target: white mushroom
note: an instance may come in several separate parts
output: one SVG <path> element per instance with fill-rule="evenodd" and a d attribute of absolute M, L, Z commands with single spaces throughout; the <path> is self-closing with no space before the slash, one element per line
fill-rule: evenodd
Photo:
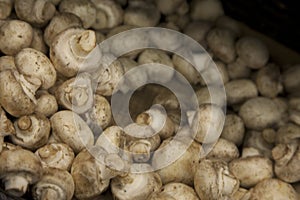
<path fill-rule="evenodd" d="M 19 20 L 8 20 L 3 22 L 3 23 L 0 27 L 0 36 L 1 34 L 0 41 L 0 51 L 7 55 L 14 55 L 24 48 L 28 47 L 31 45 L 34 33 L 32 28 L 31 25 L 23 21 Z"/>
<path fill-rule="evenodd" d="M 95 23 L 96 19 L 96 9 L 94 4 L 88 0 L 84 1 L 78 0 L 62 0 L 60 4 L 59 5 L 59 11 L 62 12 L 66 12 L 74 14 L 78 16 L 81 20 L 84 28 L 89 28 Z"/>
<path fill-rule="evenodd" d="M 45 90 L 39 90 L 38 92 L 37 90 L 36 96 L 37 100 L 35 109 L 35 113 L 41 114 L 46 116 L 47 117 L 51 116 L 52 115 L 57 112 L 58 108 L 57 100 L 56 100 L 55 96 L 50 94 Z"/>
<path fill-rule="evenodd" d="M 87 58 L 94 59 L 96 56 L 89 57 L 89 55 L 96 46 L 96 37 L 95 32 L 91 30 L 87 30 L 80 28 L 69 28 L 56 36 L 52 43 L 50 47 L 50 58 L 56 70 L 66 77 L 74 77 L 81 69 L 81 72 L 95 68 L 95 63 L 97 63 L 97 60 L 92 60 L 96 62 L 91 64 Z M 65 51 L 61 51 L 62 48 Z"/>
<path fill-rule="evenodd" d="M 249 188 L 254 186 L 261 181 L 268 178 L 272 178 L 273 176 L 273 165 L 271 160 L 261 155 L 257 149 L 253 148 L 249 147 L 251 148 L 244 148 L 243 150 L 242 157 L 234 160 L 229 163 L 229 169 L 233 175 L 239 179 L 242 187 Z"/>
<path fill-rule="evenodd" d="M 282 79 L 285 91 L 289 92 L 290 93 L 294 93 L 299 96 L 300 81 L 299 80 L 297 77 L 299 77 L 300 71 L 300 65 L 295 65 L 289 68 L 285 71 L 284 71 L 282 75 Z"/>
<path fill-rule="evenodd" d="M 237 191 L 239 187 L 239 181 L 229 170 L 227 165 L 224 161 L 216 160 L 202 160 L 198 166 L 195 175 L 194 183 L 196 191 L 201 200 L 225 199 L 229 197 Z"/>
<path fill-rule="evenodd" d="M 117 2 L 110 0 L 91 0 L 91 2 L 95 5 L 96 11 L 96 18 L 95 23 L 91 26 L 95 29 L 98 30 L 105 29 L 109 29 L 115 27 L 119 25 L 123 22 L 123 12 L 122 8 Z"/>
<path fill-rule="evenodd" d="M 245 127 L 243 121 L 238 115 L 234 114 L 228 114 L 225 119 L 225 123 L 222 131 L 221 138 L 223 138 L 227 140 L 232 142 L 238 146 L 242 144 L 244 136 L 245 131 Z"/>
<path fill-rule="evenodd" d="M 244 36 L 237 41 L 236 46 L 236 50 L 239 57 L 244 61 L 247 66 L 253 69 L 257 69 L 261 68 L 266 65 L 269 59 L 269 52 L 266 46 L 263 42 L 258 39 L 254 37 Z"/>
<path fill-rule="evenodd" d="M 57 14 L 53 17 L 47 26 L 44 31 L 44 40 L 47 45 L 50 46 L 55 37 L 60 33 L 64 31 L 69 28 L 76 27 L 82 27 L 82 25 L 81 21 L 79 17 L 71 13 L 63 13 L 65 12 Z"/>
<path fill-rule="evenodd" d="M 21 148 L 15 147 L 17 148 L 2 151 L 0 155 L 0 178 L 4 184 L 6 192 L 11 195 L 18 197 L 24 195 L 27 190 L 29 184 L 33 184 L 37 182 L 41 178 L 42 172 L 42 166 L 39 160 L 35 155 L 35 154 L 27 150 Z"/>
<path fill-rule="evenodd" d="M 69 145 L 74 151 L 76 153 L 80 152 L 81 150 L 94 144 L 94 137 L 93 133 L 90 129 L 86 123 L 80 116 L 75 113 L 71 111 L 65 111 L 60 111 L 54 114 L 50 119 L 52 129 L 52 133 L 56 141 L 65 143 Z"/>
<path fill-rule="evenodd" d="M 152 3 L 153 2 L 141 1 L 130 1 L 128 6 L 125 11 L 124 16 L 124 24 L 132 25 L 141 27 L 145 27 L 149 26 L 152 27 L 157 25 L 160 19 L 160 13 L 157 9 Z"/>
<path fill-rule="evenodd" d="M 36 26 L 44 26 L 54 15 L 56 11 L 56 9 L 54 5 L 50 1 L 38 0 L 15 0 L 14 5 L 15 10 L 17 15 L 19 19 L 26 21 Z"/>
<path fill-rule="evenodd" d="M 63 143 L 52 143 L 44 146 L 38 149 L 35 153 L 40 160 L 44 168 L 50 167 L 51 168 L 56 168 L 69 171 L 71 167 L 74 157 L 74 153 L 72 149 L 67 145 Z"/>
<path fill-rule="evenodd" d="M 32 150 L 35 150 L 40 147 L 45 145 L 47 143 L 50 133 L 50 122 L 45 116 L 36 114 L 32 114 L 32 115 L 25 116 L 27 115 L 20 117 L 16 122 L 15 120 L 14 125 L 16 132 L 16 134 L 11 136 L 11 139 L 13 143 Z"/>
<path fill-rule="evenodd" d="M 74 182 L 70 173 L 66 171 L 61 169 L 52 168 L 49 168 L 45 169 L 41 178 L 33 187 L 32 190 L 32 195 L 35 200 L 44 200 L 48 199 L 65 200 L 71 200 L 73 196 L 75 187 Z"/>
<path fill-rule="evenodd" d="M 233 143 L 224 139 L 220 138 L 216 143 L 213 148 L 207 155 L 206 157 L 207 159 L 222 160 L 226 162 L 230 162 L 230 161 L 239 157 L 239 151 L 236 145 Z"/>
<path fill-rule="evenodd" d="M 202 20 L 215 21 L 216 19 L 224 14 L 224 12 L 221 1 L 219 0 L 203 0 L 199 1 L 197 0 L 193 0 L 191 4 L 191 8 L 190 15 L 193 20 Z"/>
<path fill-rule="evenodd" d="M 13 6 L 13 1 L 11 0 L 1 0 L 0 3 L 0 19 L 6 19 L 11 13 Z"/>
<path fill-rule="evenodd" d="M 118 177 L 113 178 L 111 182 L 111 190 L 114 197 L 115 198 L 121 200 L 131 200 L 133 199 L 138 200 L 142 200 L 147 199 L 149 195 L 153 192 L 158 192 L 162 185 L 161 180 L 158 174 L 154 172 L 147 172 L 145 173 L 130 173 L 127 175 L 123 177 L 118 176 Z M 136 164 L 133 164 L 132 168 L 134 168 Z"/>

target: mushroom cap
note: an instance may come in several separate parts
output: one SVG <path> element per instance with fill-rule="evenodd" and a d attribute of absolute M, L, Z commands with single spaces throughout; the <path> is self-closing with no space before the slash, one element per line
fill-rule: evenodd
<path fill-rule="evenodd" d="M 258 39 L 254 37 L 246 36 L 244 36 L 237 41 L 236 46 L 236 50 L 239 57 L 245 62 L 247 66 L 253 69 L 258 69 L 266 65 L 269 59 L 269 53 L 268 49 L 264 43 Z"/>
<path fill-rule="evenodd" d="M 80 152 L 83 149 L 94 144 L 94 137 L 93 133 L 86 123 L 80 116 L 75 113 L 71 111 L 63 110 L 65 111 L 60 111 L 54 114 L 50 119 L 52 129 L 52 133 L 54 137 L 57 141 L 60 141 L 69 145 L 74 151 L 76 153 Z"/>
<path fill-rule="evenodd" d="M 232 142 L 238 146 L 242 144 L 245 132 L 245 128 L 243 120 L 237 115 L 235 114 L 230 114 L 226 115 L 224 126 L 222 132 L 221 137 L 227 140 Z"/>
<path fill-rule="evenodd" d="M 300 86 L 300 81 L 298 77 L 299 77 L 300 71 L 300 65 L 296 65 L 289 68 L 285 71 L 283 73 L 282 77 L 284 88 L 287 92 L 291 93 L 295 93 L 298 97 L 300 94 L 299 95 Z"/>
<path fill-rule="evenodd" d="M 189 186 L 182 183 L 178 183 L 174 182 L 173 183 L 169 183 L 165 185 L 161 188 L 161 194 L 165 194 L 169 195 L 175 199 L 178 200 L 200 200 L 195 191 L 192 187 Z"/>
<path fill-rule="evenodd" d="M 41 88 L 44 89 L 48 89 L 54 85 L 56 81 L 56 71 L 53 65 L 50 60 L 46 55 L 39 51 L 31 48 L 23 48 L 15 57 L 15 63 L 17 68 L 20 73 L 26 76 L 34 77 L 38 78 L 41 82 L 42 83 Z"/>
<path fill-rule="evenodd" d="M 33 115 L 24 116 L 20 118 L 16 121 L 15 120 L 14 125 L 16 132 L 16 134 L 11 136 L 12 142 L 19 145 L 29 149 L 34 150 L 46 144 L 48 140 L 50 133 L 50 122 L 45 116 L 37 114 L 31 114 Z"/>
<path fill-rule="evenodd" d="M 14 55 L 20 51 L 22 49 L 30 46 L 33 38 L 33 30 L 31 26 L 31 25 L 26 22 L 19 20 L 8 20 L 3 23 L 0 27 L 0 35 L 1 33 L 0 42 L 0 51 L 7 55 Z"/>
<path fill-rule="evenodd" d="M 201 20 L 214 21 L 219 17 L 225 14 L 222 6 L 222 2 L 219 0 L 205 0 L 199 1 L 197 0 L 193 0 L 191 4 L 191 8 L 190 15 L 193 20 Z"/>
<path fill-rule="evenodd" d="M 35 153 L 39 158 L 40 159 L 43 166 L 44 167 L 58 168 L 60 169 L 67 170 L 69 171 L 71 167 L 73 160 L 75 156 L 73 151 L 72 148 L 67 145 L 63 143 L 52 143 L 44 146 L 38 149 Z"/>
<path fill-rule="evenodd" d="M 15 117 L 19 117 L 23 115 L 28 115 L 34 112 L 35 106 L 33 102 L 30 99 L 24 92 L 20 84 L 16 79 L 14 75 L 16 71 L 10 70 L 6 70 L 1 72 L 0 73 L 0 103 L 3 108 L 10 114 Z"/>
<path fill-rule="evenodd" d="M 71 168 L 71 172 L 75 185 L 75 194 L 76 198 L 81 199 L 86 199 L 91 198 L 97 196 L 107 189 L 109 185 L 109 179 L 103 180 L 102 180 L 101 176 L 101 172 L 99 168 L 99 165 L 97 164 L 95 159 L 87 150 L 83 150 L 78 154 L 74 160 Z"/>
<path fill-rule="evenodd" d="M 131 199 L 139 200 L 143 200 L 148 198 L 151 193 L 159 191 L 162 185 L 160 177 L 157 173 L 153 172 L 148 172 L 146 173 L 130 173 L 126 176 L 123 177 L 119 176 L 112 179 L 111 184 L 111 190 L 114 197 L 120 200 L 133 200 Z"/>
<path fill-rule="evenodd" d="M 249 200 L 265 199 L 280 200 L 284 199 L 285 200 L 295 200 L 299 199 L 296 192 L 293 187 L 289 184 L 282 181 L 278 179 L 265 179 L 257 184 L 252 190 Z"/>
<path fill-rule="evenodd" d="M 256 97 L 246 101 L 240 108 L 239 111 L 239 115 L 243 120 L 247 128 L 255 130 L 262 130 L 262 129 L 270 127 L 277 124 L 281 118 L 281 114 L 273 100 L 268 98 L 262 97 Z"/>
<path fill-rule="evenodd" d="M 226 162 L 230 162 L 230 161 L 239 157 L 239 151 L 237 147 L 234 143 L 222 138 L 219 138 L 217 142 L 214 146 L 212 150 L 210 151 L 206 157 L 208 159 L 214 159 L 223 160 Z"/>
<path fill-rule="evenodd" d="M 10 175 L 16 175 L 20 174 L 25 176 L 30 184 L 34 183 L 39 180 L 42 174 L 42 166 L 40 161 L 36 155 L 30 151 L 20 148 L 14 148 L 16 149 L 5 150 L 1 152 L 0 157 L 0 179 Z"/>
<path fill-rule="evenodd" d="M 43 198 L 43 194 L 47 189 L 54 190 L 56 193 L 56 200 L 71 200 L 73 196 L 75 188 L 74 182 L 72 177 L 70 173 L 67 171 L 61 169 L 53 168 L 48 168 L 46 169 L 45 169 L 41 178 L 37 183 L 33 186 L 32 191 L 34 199 L 41 199 Z"/>

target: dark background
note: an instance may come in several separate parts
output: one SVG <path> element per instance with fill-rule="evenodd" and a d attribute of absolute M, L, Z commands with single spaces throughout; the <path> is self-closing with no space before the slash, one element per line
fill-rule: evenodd
<path fill-rule="evenodd" d="M 221 0 L 224 8 L 225 14 L 240 21 L 244 23 L 253 29 L 266 35 L 294 50 L 300 52 L 300 0 Z"/>

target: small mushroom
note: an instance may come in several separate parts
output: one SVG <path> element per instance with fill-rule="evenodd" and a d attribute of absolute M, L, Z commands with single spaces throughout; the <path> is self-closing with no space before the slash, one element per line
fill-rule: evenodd
<path fill-rule="evenodd" d="M 137 26 L 140 27 L 152 27 L 157 25 L 160 19 L 160 13 L 156 7 L 151 3 L 153 2 L 141 1 L 130 1 L 129 4 L 124 13 L 124 24 Z"/>
<path fill-rule="evenodd" d="M 123 174 L 124 167 L 127 167 L 124 162 L 120 157 L 115 154 L 111 154 L 103 153 L 106 155 L 103 155 L 100 147 L 94 148 L 95 151 L 94 154 L 89 153 L 86 149 L 80 152 L 75 158 L 72 165 L 71 172 L 73 179 L 75 183 L 75 197 L 78 199 L 90 199 L 97 196 L 102 193 L 109 187 L 110 179 L 118 175 Z M 97 159 L 99 157 L 94 157 L 95 154 L 102 156 L 104 156 L 103 160 L 101 161 Z M 113 169 L 109 168 L 109 166 L 113 166 Z M 118 168 L 118 171 L 114 170 Z"/>
<path fill-rule="evenodd" d="M 28 115 L 34 112 L 35 106 L 33 102 L 26 94 L 23 90 L 18 78 L 17 78 L 19 75 L 17 71 L 13 70 L 5 70 L 1 72 L 0 73 L 0 103 L 3 108 L 10 114 L 15 117 L 19 117 L 24 115 Z"/>
<path fill-rule="evenodd" d="M 170 137 L 173 135 L 174 131 L 174 125 L 170 118 L 167 115 L 167 113 L 161 111 L 160 107 L 154 107 L 138 115 L 136 119 L 136 123 L 138 124 L 142 124 L 146 125 L 151 126 L 152 129 L 159 135 L 161 139 L 165 139 Z"/>
<path fill-rule="evenodd" d="M 234 62 L 230 63 L 227 65 L 227 69 L 228 75 L 230 79 L 244 79 L 249 78 L 251 73 L 251 69 L 248 67 L 247 66 L 243 60 L 239 58 L 237 58 Z"/>
<path fill-rule="evenodd" d="M 138 62 L 140 65 L 145 64 L 157 63 L 170 67 L 174 68 L 173 63 L 171 59 L 167 53 L 161 50 L 153 49 L 146 49 L 140 54 L 138 58 Z M 158 77 L 159 81 L 163 82 L 167 82 L 171 80 L 174 74 L 174 71 L 169 69 L 163 69 L 166 68 L 162 66 L 160 69 L 160 75 L 164 77 L 164 81 L 159 78 Z M 147 70 L 148 77 L 152 79 L 152 80 L 156 80 L 152 70 L 148 71 Z M 154 70 L 154 74 L 156 72 L 157 74 L 156 70 Z"/>
<path fill-rule="evenodd" d="M 230 16 L 222 15 L 224 16 L 220 16 L 217 20 L 216 23 L 216 27 L 224 28 L 229 29 L 233 32 L 234 32 L 236 36 L 240 36 L 242 33 L 241 28 L 239 24 L 236 20 L 229 17 Z"/>
<path fill-rule="evenodd" d="M 214 28 L 208 33 L 207 38 L 207 42 L 210 49 L 211 49 L 215 56 L 221 60 L 226 63 L 230 63 L 234 61 L 236 56 L 235 43 L 235 36 L 233 32 L 231 30 L 223 28 Z"/>
<path fill-rule="evenodd" d="M 33 184 L 37 182 L 41 178 L 42 172 L 42 166 L 39 160 L 35 155 L 35 154 L 27 150 L 20 148 L 14 148 L 16 149 L 5 150 L 1 152 L 0 157 L 0 178 L 4 184 L 7 193 L 17 197 L 24 195 L 27 190 L 29 184 Z"/>
<path fill-rule="evenodd" d="M 56 11 L 56 9 L 54 5 L 50 1 L 38 0 L 15 0 L 14 5 L 15 10 L 17 15 L 19 19 L 23 20 L 33 25 L 41 27 L 45 25 L 54 15 Z"/>
<path fill-rule="evenodd" d="M 33 186 L 32 191 L 32 195 L 35 200 L 55 199 L 58 200 L 71 200 L 73 196 L 75 185 L 74 187 L 74 182 L 70 173 L 66 171 L 61 169 L 51 168 L 47 168 L 43 173 L 43 174 L 40 180 Z"/>
<path fill-rule="evenodd" d="M 12 122 L 8 119 L 4 110 L 3 110 L 0 105 L 0 153 L 1 153 L 3 145 L 4 145 L 4 137 L 15 134 L 15 130 Z"/>
<path fill-rule="evenodd" d="M 239 111 L 239 115 L 243 120 L 245 124 L 246 127 L 255 130 L 262 130 L 269 127 L 276 125 L 280 120 L 281 118 L 281 114 L 273 100 L 265 97 L 256 97 L 246 101 L 240 108 Z"/>
<path fill-rule="evenodd" d="M 39 147 L 44 146 L 47 142 L 49 137 L 50 131 L 50 122 L 45 116 L 36 114 L 31 114 L 33 115 L 26 115 L 21 117 L 13 123 L 16 131 L 16 134 L 11 136 L 11 139 L 13 143 L 32 150 L 38 149 Z"/>
<path fill-rule="evenodd" d="M 160 191 L 157 196 L 155 194 L 150 198 L 147 200 L 160 200 L 160 198 L 165 197 L 169 197 L 165 199 L 168 200 L 191 200 L 200 200 L 195 191 L 192 187 L 189 186 L 182 183 L 173 182 L 165 185 L 160 189 Z"/>
<path fill-rule="evenodd" d="M 91 2 L 95 5 L 96 11 L 96 18 L 95 23 L 91 26 L 95 29 L 98 30 L 105 29 L 109 29 L 115 27 L 119 25 L 123 22 L 123 12 L 122 8 L 117 2 L 109 0 L 91 0 Z"/>
<path fill-rule="evenodd" d="M 159 191 L 162 185 L 161 180 L 158 174 L 154 172 L 147 172 L 143 173 L 130 173 L 127 175 L 122 177 L 120 176 L 113 178 L 111 182 L 111 190 L 114 197 L 115 198 L 121 200 L 129 200 L 133 199 L 138 200 L 143 200 L 148 198 L 151 193 Z M 133 164 L 132 168 L 134 168 L 136 164 Z"/>
<path fill-rule="evenodd" d="M 222 161 L 229 162 L 233 160 L 233 159 L 237 159 L 239 156 L 239 151 L 236 145 L 233 143 L 225 139 L 219 138 L 219 139 L 216 143 L 211 151 L 207 154 L 206 158 L 209 159 L 224 160 Z"/>
<path fill-rule="evenodd" d="M 199 20 L 216 21 L 217 18 L 225 14 L 224 13 L 224 12 L 221 1 L 219 0 L 204 0 L 200 1 L 196 0 L 193 0 L 191 3 L 191 8 L 190 15 L 193 21 L 194 20 Z"/>
<path fill-rule="evenodd" d="M 72 149 L 67 145 L 63 143 L 52 143 L 44 146 L 38 149 L 35 153 L 40 160 L 44 168 L 50 167 L 51 168 L 56 168 L 69 171 L 71 167 L 74 157 L 74 153 Z"/>
<path fill-rule="evenodd" d="M 202 160 L 198 166 L 195 175 L 194 183 L 196 191 L 201 200 L 225 199 L 229 197 L 237 191 L 239 187 L 239 180 L 229 171 L 228 166 L 224 161 L 218 160 Z"/>
<path fill-rule="evenodd" d="M 39 79 L 41 83 L 40 87 L 42 88 L 40 89 L 48 89 L 54 85 L 56 80 L 56 71 L 53 65 L 50 60 L 46 55 L 41 52 L 31 48 L 23 48 L 15 57 L 15 63 L 18 70 L 22 75 L 29 77 L 33 77 Z"/>
<path fill-rule="evenodd" d="M 3 23 L 0 27 L 0 36 L 1 34 L 0 41 L 0 51 L 7 55 L 14 55 L 24 48 L 28 47 L 31 45 L 33 38 L 34 34 L 31 25 L 26 22 L 19 20 L 8 20 L 3 22 Z"/>
<path fill-rule="evenodd" d="M 237 41 L 236 46 L 236 50 L 238 55 L 245 63 L 249 68 L 253 69 L 257 69 L 261 68 L 266 65 L 269 59 L 269 52 L 266 46 L 263 42 L 258 39 L 254 37 L 244 36 Z"/>
<path fill-rule="evenodd" d="M 58 108 L 58 105 L 55 96 L 50 94 L 45 90 L 38 90 L 36 94 L 37 100 L 35 109 L 35 113 L 44 115 L 44 116 L 48 117 L 52 115 L 57 112 Z"/>
<path fill-rule="evenodd" d="M 254 186 L 261 181 L 268 178 L 272 178 L 273 176 L 273 165 L 271 160 L 261 155 L 257 149 L 250 147 L 248 148 L 244 148 L 243 150 L 242 157 L 240 158 L 235 159 L 229 163 L 229 169 L 232 174 L 240 180 L 240 183 L 242 187 L 249 188 Z"/>
<path fill-rule="evenodd" d="M 0 20 L 5 19 L 10 15 L 13 7 L 13 1 L 11 0 L 1 0 L 0 3 Z"/>
<path fill-rule="evenodd" d="M 162 168 L 157 170 L 157 172 L 160 176 L 164 185 L 171 182 L 180 182 L 191 186 L 193 185 L 194 177 L 197 167 L 197 163 L 199 162 L 200 158 L 201 145 L 199 143 L 193 142 L 187 148 L 187 146 L 182 139 L 178 139 L 168 138 L 162 142 L 158 150 L 154 154 L 152 160 L 152 164 L 156 169 L 160 166 L 165 164 L 166 166 Z M 176 161 L 170 160 L 170 157 L 175 156 L 181 155 Z M 184 130 L 179 130 L 182 131 Z M 179 134 L 181 133 L 176 133 Z"/>
<path fill-rule="evenodd" d="M 229 105 L 242 103 L 249 99 L 253 98 L 258 96 L 258 91 L 256 86 L 254 82 L 250 80 L 246 79 L 235 79 L 237 80 L 232 80 L 225 84 L 226 98 L 227 96 L 227 102 Z"/>
<path fill-rule="evenodd" d="M 56 89 L 55 94 L 58 104 L 64 108 L 68 109 L 80 114 L 87 112 L 88 110 L 92 108 L 94 101 L 91 76 L 87 73 L 80 73 L 79 75 L 73 78 L 69 79 L 64 82 Z"/>
<path fill-rule="evenodd" d="M 291 67 L 284 71 L 282 75 L 282 79 L 285 91 L 290 92 L 288 93 L 293 93 L 299 96 L 300 81 L 299 80 L 297 77 L 299 77 L 300 71 L 300 65 L 295 65 Z"/>
<path fill-rule="evenodd" d="M 15 70 L 16 70 L 15 62 L 14 61 L 14 57 L 12 56 L 1 56 L 0 59 L 0 72 L 8 69 Z"/>
<path fill-rule="evenodd" d="M 186 3 L 186 0 L 155 0 L 155 4 L 157 8 L 161 13 L 165 15 L 169 15 L 177 12 L 178 8 L 182 6 L 181 5 Z"/>
<path fill-rule="evenodd" d="M 56 70 L 60 73 L 66 77 L 71 77 L 76 76 L 80 69 L 82 71 L 90 69 L 92 64 L 94 68 L 95 63 L 90 63 L 86 60 L 91 52 L 96 46 L 96 37 L 95 32 L 91 30 L 87 30 L 80 28 L 69 28 L 56 36 L 53 41 L 50 47 L 50 58 Z M 97 64 L 97 60 L 92 60 L 95 61 Z M 61 51 L 62 48 L 65 51 Z M 96 57 L 94 55 L 92 59 Z"/>
<path fill-rule="evenodd" d="M 235 114 L 228 114 L 225 119 L 225 123 L 222 131 L 221 138 L 223 138 L 227 140 L 232 142 L 238 146 L 242 144 L 245 132 L 245 128 L 243 120 L 237 115 Z"/>
<path fill-rule="evenodd" d="M 78 16 L 81 20 L 84 28 L 86 29 L 89 28 L 95 23 L 96 19 L 96 9 L 94 4 L 89 0 L 84 1 L 78 0 L 62 0 L 60 4 L 59 5 L 59 11 L 62 12 L 66 12 L 71 13 Z"/>
<path fill-rule="evenodd" d="M 94 137 L 93 133 L 90 129 L 86 123 L 80 116 L 75 113 L 71 111 L 64 110 L 56 113 L 50 118 L 51 125 L 52 129 L 52 133 L 56 141 L 65 143 L 71 147 L 75 153 L 77 153 L 81 151 L 81 150 L 94 144 Z"/>
<path fill-rule="evenodd" d="M 44 39 L 45 43 L 49 46 L 51 46 L 52 42 L 57 35 L 62 32 L 68 29 L 69 28 L 78 27 L 82 27 L 82 23 L 79 17 L 71 13 L 67 13 L 63 12 L 58 14 L 53 17 L 47 26 L 44 31 Z"/>
<path fill-rule="evenodd" d="M 266 179 L 260 182 L 252 189 L 251 194 L 249 198 L 249 200 L 265 199 L 280 200 L 284 199 L 285 200 L 295 200 L 299 199 L 296 192 L 291 185 L 282 181 L 278 179 L 272 178 L 274 179 Z"/>
<path fill-rule="evenodd" d="M 207 21 L 203 21 L 199 20 L 201 21 L 193 21 L 188 24 L 187 25 L 184 30 L 183 32 L 190 37 L 196 41 L 205 48 L 207 47 L 207 41 L 205 40 L 208 33 L 212 27 L 212 23 L 211 23 Z"/>
<path fill-rule="evenodd" d="M 192 127 L 195 127 L 196 131 L 195 139 L 197 142 L 204 143 L 208 143 L 208 144 L 216 142 L 219 137 L 221 134 L 225 119 L 225 117 L 222 109 L 215 105 L 211 104 L 202 104 L 204 105 L 200 105 L 198 110 L 196 111 L 192 111 L 187 114 L 189 123 Z"/>
<path fill-rule="evenodd" d="M 298 172 L 299 172 L 300 168 L 299 161 L 300 163 L 300 152 L 299 148 L 300 144 L 296 139 L 293 143 L 287 144 L 279 144 L 274 147 L 272 151 L 272 155 L 274 160 L 275 160 L 274 170 L 277 177 L 282 180 L 289 183 L 294 183 L 300 181 L 300 176 Z"/>
<path fill-rule="evenodd" d="M 105 128 L 111 123 L 112 117 L 111 107 L 107 99 L 100 95 L 96 94 L 95 96 L 94 94 L 94 102 L 92 108 L 83 116 L 88 120 L 86 120 L 90 127 L 96 128 L 92 131 L 94 132 L 99 128 L 103 129 Z"/>

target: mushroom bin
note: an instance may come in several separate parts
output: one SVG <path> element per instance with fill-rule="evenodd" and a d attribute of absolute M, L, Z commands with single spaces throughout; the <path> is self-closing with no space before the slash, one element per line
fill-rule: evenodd
<path fill-rule="evenodd" d="M 0 0 L 0 198 L 46 200 L 88 200 L 92 199 L 141 200 L 282 200 L 298 200 L 300 196 L 300 54 L 226 15 L 221 0 L 26 0 Z M 210 91 L 219 96 L 222 92 L 214 82 L 214 75 L 205 80 L 186 59 L 174 53 L 157 48 L 139 49 L 127 53 L 118 58 L 110 52 L 105 52 L 95 60 L 102 67 L 96 68 L 90 63 L 84 63 L 94 51 L 98 44 L 123 32 L 142 27 L 158 27 L 180 32 L 190 37 L 205 49 L 214 62 L 226 94 L 226 110 L 221 97 L 212 103 Z M 152 43 L 159 48 L 169 44 L 171 49 L 182 52 L 187 41 L 167 35 L 158 38 L 141 34 L 137 36 L 114 41 L 109 48 L 117 54 L 133 47 L 135 40 L 145 45 Z M 178 93 L 157 84 L 146 84 L 155 75 L 150 71 L 136 72 L 143 65 L 148 65 L 158 63 L 176 71 L 160 70 L 162 85 L 169 83 L 176 77 Z M 113 95 L 127 92 L 136 87 L 128 105 L 132 121 L 128 122 L 123 112 L 113 113 Z M 180 87 L 181 81 L 189 83 L 194 92 L 198 105 L 195 110 L 181 112 L 180 98 L 189 103 L 193 98 L 182 96 L 185 90 Z M 196 52 L 184 54 L 198 63 L 206 61 L 207 57 Z M 156 168 L 170 159 L 174 155 L 180 155 L 177 160 L 160 169 Z M 211 65 L 200 68 L 201 74 L 209 74 Z M 118 90 L 117 84 L 121 80 L 125 86 Z M 117 119 L 125 120 L 122 127 Z M 219 138 L 211 133 L 221 132 Z M 193 51 L 197 48 L 193 45 L 189 45 Z M 109 66 L 106 61 L 115 60 Z M 203 150 L 210 150 L 203 156 Z M 207 147 L 213 143 L 211 150 Z M 121 79 L 128 74 L 127 79 Z"/>

